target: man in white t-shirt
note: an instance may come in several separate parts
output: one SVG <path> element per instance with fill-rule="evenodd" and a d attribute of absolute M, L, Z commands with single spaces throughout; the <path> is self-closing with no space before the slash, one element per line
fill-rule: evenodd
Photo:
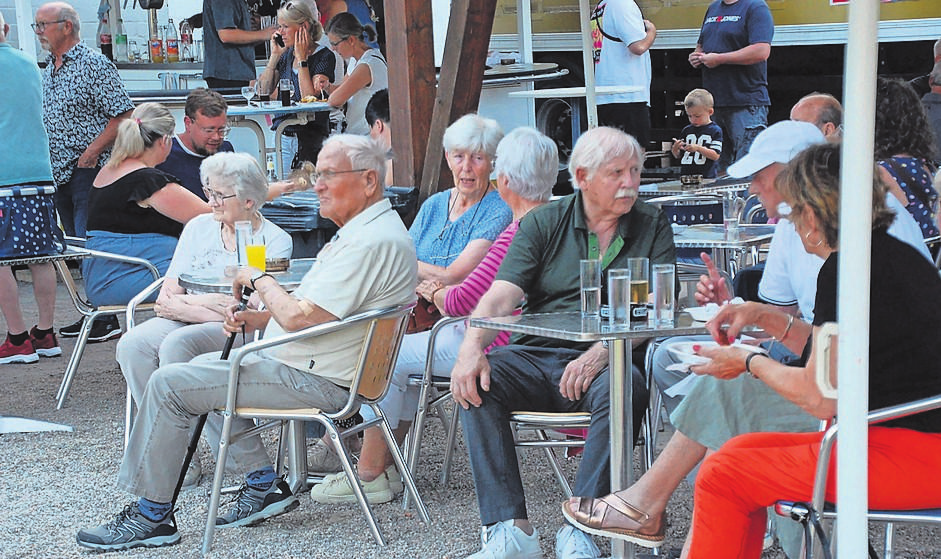
<path fill-rule="evenodd" d="M 232 286 L 239 293 L 244 285 L 253 288 L 267 310 L 229 311 L 225 328 L 230 331 L 265 329 L 266 338 L 345 318 L 361 312 L 414 302 L 417 282 L 417 260 L 411 237 L 383 193 L 386 149 L 364 136 L 338 135 L 326 140 L 318 158 L 317 171 L 311 178 L 320 200 L 320 213 L 341 227 L 332 241 L 319 252 L 318 259 L 294 293 L 285 292 L 274 277 L 252 268 L 241 269 Z M 109 524 L 78 532 L 78 545 L 102 551 L 173 545 L 180 541 L 171 501 L 193 422 L 199 416 L 225 406 L 228 388 L 229 363 L 207 353 L 188 363 L 178 363 L 157 369 L 146 386 L 119 475 L 118 486 L 139 497 Z M 247 356 L 241 363 L 241 405 L 316 408 L 334 412 L 347 403 L 355 365 L 367 325 L 363 324 Z M 219 528 L 249 525 L 292 510 L 299 504 L 288 485 L 276 475 L 259 435 L 239 439 L 229 447 L 232 463 L 247 474 L 232 509 L 216 520 Z M 233 434 L 252 428 L 252 420 L 240 419 L 233 423 Z"/>
<path fill-rule="evenodd" d="M 635 137 L 644 149 L 650 138 L 650 118 L 649 114 L 651 71 L 649 50 L 656 38 L 656 27 L 649 21 L 644 19 L 634 0 L 601 0 L 592 17 L 598 24 L 598 31 L 601 36 L 601 53 L 596 61 L 595 78 L 597 86 L 636 86 L 638 91 L 613 94 L 597 95 L 599 125 L 619 128 Z"/>

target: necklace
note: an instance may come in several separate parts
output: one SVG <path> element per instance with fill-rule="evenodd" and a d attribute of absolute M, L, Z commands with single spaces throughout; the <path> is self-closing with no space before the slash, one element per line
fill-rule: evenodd
<path fill-rule="evenodd" d="M 460 217 L 460 216 L 452 222 L 450 219 L 451 214 L 460 194 L 458 193 L 454 198 L 454 200 L 449 200 L 448 211 L 445 224 L 437 237 L 438 240 L 442 240 L 444 235 L 447 231 Z M 473 224 L 476 214 L 480 207 L 482 200 L 489 192 L 492 186 L 488 184 L 488 186 L 481 197 L 475 204 L 475 208 L 469 223 Z"/>

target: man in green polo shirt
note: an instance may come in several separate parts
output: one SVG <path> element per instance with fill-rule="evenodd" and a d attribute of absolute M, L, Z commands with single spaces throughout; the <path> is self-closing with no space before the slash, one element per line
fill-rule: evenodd
<path fill-rule="evenodd" d="M 560 412 L 589 411 L 593 417 L 573 491 L 576 495 L 602 496 L 610 491 L 607 349 L 600 343 L 585 344 L 531 336 L 516 336 L 511 344 L 483 354 L 498 332 L 473 328 L 468 329 L 450 380 L 454 400 L 463 407 L 461 415 L 472 467 L 481 517 L 486 534 L 483 550 L 470 558 L 517 558 L 542 557 L 535 529 L 529 524 L 512 434 L 506 418 L 511 409 Z M 637 200 L 644 153 L 634 138 L 617 129 L 602 127 L 585 132 L 578 140 L 570 158 L 569 171 L 577 193 L 533 210 L 523 219 L 493 284 L 475 309 L 473 316 L 507 316 L 525 299 L 525 313 L 580 311 L 579 259 L 600 258 L 605 269 L 626 267 L 628 257 L 646 256 L 653 263 L 675 263 L 675 249 L 670 224 L 660 210 Z M 565 524 L 556 535 L 556 556 L 565 559 L 590 559 L 598 556 L 598 550 L 588 535 Z M 633 377 L 635 439 L 648 398 L 644 380 L 635 367 Z"/>

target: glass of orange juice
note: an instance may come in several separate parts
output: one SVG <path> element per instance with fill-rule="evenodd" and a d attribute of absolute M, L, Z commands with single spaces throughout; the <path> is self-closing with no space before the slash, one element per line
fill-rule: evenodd
<path fill-rule="evenodd" d="M 264 242 L 264 238 L 260 232 L 252 235 L 251 243 L 246 246 L 247 265 L 263 272 L 266 271 L 266 248 Z"/>

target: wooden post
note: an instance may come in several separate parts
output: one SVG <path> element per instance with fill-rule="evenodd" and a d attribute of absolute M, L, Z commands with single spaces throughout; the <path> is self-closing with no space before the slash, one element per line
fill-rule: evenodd
<path fill-rule="evenodd" d="M 421 172 L 428 139 L 435 93 L 435 80 L 434 51 L 430 0 L 385 0 L 384 9 L 389 72 L 389 87 L 392 134 L 392 148 L 395 155 L 394 182 L 400 186 L 416 186 L 420 184 Z"/>
<path fill-rule="evenodd" d="M 450 173 L 442 170 L 442 140 L 444 131 L 450 123 L 466 113 L 477 110 L 497 0 L 452 0 L 450 16 L 437 95 L 434 101 L 434 110 L 427 142 L 421 179 L 420 201 L 440 190 L 444 190 L 452 185 Z"/>

